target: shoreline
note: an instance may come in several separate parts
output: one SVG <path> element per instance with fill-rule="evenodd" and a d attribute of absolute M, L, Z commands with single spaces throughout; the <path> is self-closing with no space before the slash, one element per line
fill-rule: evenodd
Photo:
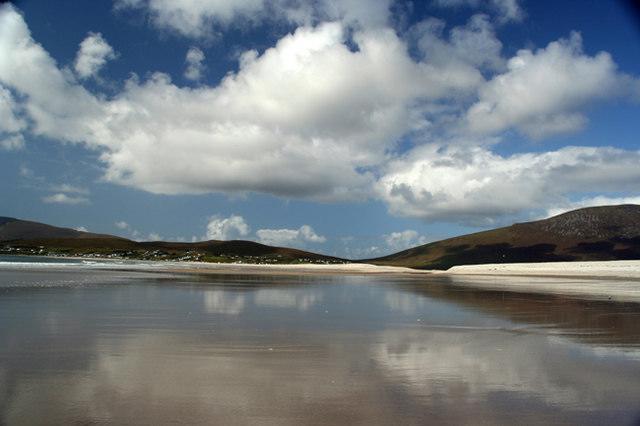
<path fill-rule="evenodd" d="M 164 262 L 159 266 L 148 269 L 154 271 L 160 271 L 172 273 L 201 274 L 206 275 L 229 274 L 268 275 L 425 275 L 432 274 L 432 272 L 412 269 L 404 267 L 382 266 L 361 263 L 339 264 L 305 264 L 273 265 L 251 264 L 216 263 L 186 262 Z"/>
<path fill-rule="evenodd" d="M 447 276 L 526 277 L 555 278 L 576 278 L 600 280 L 623 280 L 640 281 L 640 260 L 626 261 L 559 262 L 467 265 L 456 266 L 446 270 L 425 270 L 394 266 L 383 266 L 364 263 L 332 264 L 288 264 L 274 265 L 219 263 L 185 262 L 162 262 L 160 267 L 152 270 L 164 269 L 170 272 L 176 272 L 216 274 L 235 273 L 262 274 L 311 274 L 315 275 L 330 274 L 363 275 L 379 275 L 383 274 L 425 276 Z"/>
<path fill-rule="evenodd" d="M 93 267 L 109 269 L 113 266 L 123 270 L 130 267 L 134 270 L 164 271 L 173 272 L 180 271 L 198 273 L 272 273 L 303 274 L 307 273 L 318 274 L 360 274 L 364 275 L 375 274 L 429 275 L 452 276 L 500 276 L 615 279 L 640 280 L 640 260 L 584 261 L 483 264 L 460 265 L 451 267 L 447 270 L 420 269 L 398 266 L 379 265 L 359 262 L 327 264 L 310 263 L 298 264 L 217 263 L 190 261 L 168 261 L 100 258 L 73 256 L 23 256 L 31 258 L 74 260 Z M 12 264 L 28 266 L 44 265 L 49 266 L 77 266 L 76 264 L 36 262 L 8 262 L 7 265 Z"/>
<path fill-rule="evenodd" d="M 455 266 L 446 271 L 434 272 L 440 274 L 459 276 L 503 276 L 534 277 L 577 278 L 630 280 L 640 280 L 640 260 L 624 260 L 622 261 L 599 261 L 555 262 L 525 263 L 495 264 L 465 265 Z"/>
<path fill-rule="evenodd" d="M 640 303 L 640 260 L 628 261 L 559 262 L 517 264 L 501 264 L 465 265 L 454 267 L 442 274 L 449 277 L 453 285 L 460 287 L 466 287 L 494 291 L 562 296 L 586 300 L 608 301 L 626 303 Z"/>
<path fill-rule="evenodd" d="M 89 258 L 74 256 L 36 256 L 43 259 L 61 259 L 77 261 L 83 265 L 77 263 L 15 262 L 7 263 L 3 266 L 18 268 L 58 268 L 62 269 L 80 266 L 93 269 L 148 272 L 199 274 L 209 275 L 218 274 L 280 275 L 419 275 L 432 274 L 432 271 L 420 270 L 405 267 L 387 266 L 381 266 L 363 263 L 325 264 L 263 264 L 241 263 L 216 263 L 185 261 L 152 261 L 138 260 Z"/>
<path fill-rule="evenodd" d="M 303 264 L 264 264 L 242 263 L 213 263 L 189 261 L 161 261 L 89 258 L 74 256 L 35 256 L 44 259 L 61 259 L 77 261 L 90 268 L 111 270 L 113 269 L 137 271 L 218 274 L 282 274 L 293 275 L 297 274 L 330 275 L 342 274 L 351 275 L 376 275 L 387 274 L 402 275 L 445 276 L 526 277 L 603 279 L 640 281 L 640 260 L 600 261 L 548 262 L 461 265 L 445 270 L 414 269 L 409 267 L 378 265 L 366 263 L 317 264 L 313 263 Z M 78 264 L 35 262 L 8 262 L 4 266 L 40 267 L 70 267 L 79 266 Z"/>
<path fill-rule="evenodd" d="M 40 269 L 53 270 L 66 270 L 79 267 L 96 270 L 202 275 L 320 276 L 340 275 L 381 276 L 414 278 L 447 278 L 452 287 L 471 288 L 481 290 L 564 296 L 581 299 L 640 303 L 640 260 L 621 261 L 565 262 L 466 265 L 452 267 L 447 271 L 413 269 L 404 267 L 383 266 L 361 263 L 337 264 L 285 264 L 279 265 L 185 262 L 160 262 L 156 261 L 126 262 L 115 260 L 99 260 L 74 257 L 69 259 L 82 263 L 33 263 L 29 262 L 5 263 L 2 268 L 26 270 Z M 430 284 L 428 279 L 423 284 Z"/>

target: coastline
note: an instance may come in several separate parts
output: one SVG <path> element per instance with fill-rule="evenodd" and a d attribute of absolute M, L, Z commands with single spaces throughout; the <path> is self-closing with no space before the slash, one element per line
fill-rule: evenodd
<path fill-rule="evenodd" d="M 452 286 L 461 287 L 470 287 L 483 290 L 552 295 L 591 300 L 640 303 L 640 261 L 607 261 L 603 262 L 568 262 L 546 263 L 469 265 L 454 267 L 447 271 L 419 270 L 404 267 L 382 266 L 363 264 L 318 265 L 314 264 L 283 265 L 227 264 L 206 264 L 195 262 L 180 262 L 147 269 L 159 272 L 210 275 L 236 274 L 263 275 L 365 275 L 407 277 L 441 277 L 449 279 Z"/>
<path fill-rule="evenodd" d="M 589 300 L 640 303 L 640 261 L 632 261 L 557 262 L 518 264 L 494 264 L 457 266 L 441 273 L 449 277 L 453 285 L 460 287 L 469 287 L 493 291 L 503 291 L 519 293 L 554 295 Z"/>
<path fill-rule="evenodd" d="M 625 261 L 562 262 L 467 265 L 456 266 L 444 271 L 438 270 L 423 270 L 393 266 L 382 266 L 364 263 L 332 264 L 290 264 L 272 265 L 250 264 L 183 262 L 162 262 L 155 270 L 166 270 L 172 272 L 184 272 L 220 274 L 233 273 L 264 274 L 332 274 L 365 275 L 393 274 L 408 275 L 473 276 L 503 276 L 565 278 L 603 279 L 640 281 L 640 260 Z"/>
<path fill-rule="evenodd" d="M 465 265 L 455 266 L 446 271 L 435 273 L 444 273 L 448 275 L 491 276 L 520 276 L 553 277 L 611 279 L 640 280 L 640 260 L 627 260 L 625 261 L 552 262 L 499 264 Z"/>
<path fill-rule="evenodd" d="M 336 264 L 285 264 L 277 265 L 218 263 L 186 262 L 163 262 L 157 267 L 153 267 L 152 271 L 164 271 L 174 273 L 217 274 L 238 274 L 261 275 L 423 275 L 432 274 L 433 272 L 402 267 L 388 266 L 382 266 L 360 263 Z"/>
<path fill-rule="evenodd" d="M 326 264 L 263 264 L 241 263 L 215 263 L 184 261 L 146 261 L 100 258 L 90 258 L 75 256 L 37 256 L 38 258 L 55 260 L 60 259 L 75 261 L 79 263 L 35 262 L 9 262 L 3 265 L 8 268 L 56 268 L 83 267 L 93 269 L 171 273 L 200 274 L 213 274 L 284 275 L 420 275 L 431 274 L 433 271 L 420 270 L 403 267 L 387 266 L 380 266 L 362 263 Z"/>
<path fill-rule="evenodd" d="M 79 267 L 93 270 L 142 272 L 203 275 L 235 275 L 302 276 L 337 275 L 387 276 L 419 278 L 445 278 L 454 287 L 468 287 L 485 290 L 556 295 L 576 298 L 640 303 L 640 260 L 621 261 L 567 262 L 463 265 L 444 271 L 411 269 L 405 267 L 383 266 L 361 263 L 335 264 L 258 264 L 144 261 L 134 262 L 104 259 L 100 260 L 72 257 L 80 263 L 5 263 L 2 268 L 23 270 L 27 269 L 66 270 Z M 430 285 L 428 279 L 423 284 Z"/>
<path fill-rule="evenodd" d="M 142 270 L 160 272 L 171 272 L 217 274 L 316 274 L 378 275 L 383 274 L 454 276 L 541 277 L 625 280 L 640 281 L 640 260 L 551 262 L 461 265 L 445 270 L 414 269 L 406 267 L 377 265 L 366 263 L 315 264 L 265 264 L 243 263 L 213 263 L 189 261 L 147 261 L 100 258 L 88 258 L 76 256 L 37 256 L 37 258 L 56 260 L 61 259 L 81 262 L 83 266 L 101 269 Z M 6 265 L 39 266 L 50 267 L 79 266 L 75 264 L 37 262 L 11 262 Z"/>
<path fill-rule="evenodd" d="M 640 260 L 624 260 L 561 262 L 511 263 L 498 263 L 454 266 L 446 270 L 416 269 L 399 266 L 386 266 L 367 263 L 352 263 L 320 264 L 312 263 L 290 264 L 224 263 L 215 263 L 184 261 L 160 261 L 92 258 L 73 256 L 36 256 L 43 259 L 61 259 L 78 261 L 94 268 L 144 270 L 159 272 L 193 273 L 200 274 L 284 274 L 288 275 L 303 274 L 320 275 L 324 274 L 369 275 L 392 274 L 409 275 L 470 276 L 583 278 L 587 279 L 640 280 Z M 46 265 L 64 267 L 64 263 L 42 263 Z M 35 267 L 40 263 L 16 262 L 26 266 L 31 265 Z"/>

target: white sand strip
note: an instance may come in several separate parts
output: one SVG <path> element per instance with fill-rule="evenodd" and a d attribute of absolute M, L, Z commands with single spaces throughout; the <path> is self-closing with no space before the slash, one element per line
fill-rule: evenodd
<path fill-rule="evenodd" d="M 466 287 L 487 290 L 535 294 L 545 294 L 567 296 L 582 299 L 640 303 L 640 281 L 636 280 L 613 279 L 609 278 L 601 279 L 574 277 L 513 276 L 505 275 L 457 275 L 453 274 L 449 276 L 453 285 L 460 287 Z"/>
<path fill-rule="evenodd" d="M 607 261 L 605 262 L 565 262 L 543 263 L 503 264 L 469 265 L 455 267 L 441 273 L 449 276 L 455 285 L 491 290 L 528 293 L 564 295 L 577 298 L 640 303 L 640 261 Z"/>
<path fill-rule="evenodd" d="M 341 264 L 289 264 L 275 265 L 216 263 L 188 262 L 162 262 L 161 266 L 155 270 L 161 269 L 166 271 L 183 272 L 222 274 L 244 273 L 249 274 L 368 274 L 428 274 L 432 272 L 402 267 L 386 266 L 379 266 L 368 264 L 359 263 Z"/>
<path fill-rule="evenodd" d="M 605 278 L 636 279 L 640 279 L 640 260 L 632 260 L 630 261 L 603 261 L 581 262 L 557 262 L 535 263 L 494 264 L 454 266 L 444 273 L 455 275 L 500 275 L 523 276 L 553 276 Z"/>
<path fill-rule="evenodd" d="M 449 277 L 454 285 L 472 287 L 482 289 L 530 293 L 556 294 L 582 298 L 640 302 L 640 261 L 572 262 L 468 265 L 454 267 L 446 271 L 435 271 L 417 270 L 408 268 L 354 263 L 350 264 L 317 264 L 275 265 L 181 262 L 90 261 L 79 259 L 78 263 L 67 264 L 57 263 L 25 263 L 0 262 L 0 269 L 57 269 L 66 270 L 79 267 L 87 269 L 136 271 L 176 273 L 207 274 L 297 275 L 404 275 L 423 276 L 431 274 Z"/>
<path fill-rule="evenodd" d="M 329 275 L 352 274 L 364 275 L 375 274 L 427 274 L 431 272 L 402 267 L 386 266 L 379 266 L 361 263 L 339 264 L 258 264 L 226 263 L 217 263 L 178 261 L 143 261 L 112 259 L 90 259 L 78 257 L 66 257 L 77 262 L 63 263 L 47 262 L 45 257 L 42 262 L 0 262 L 0 269 L 23 270 L 51 269 L 60 270 L 66 270 L 80 267 L 84 269 L 140 271 L 153 272 L 169 272 L 216 274 L 259 274 L 296 275 L 309 274 L 320 275 L 325 274 Z"/>

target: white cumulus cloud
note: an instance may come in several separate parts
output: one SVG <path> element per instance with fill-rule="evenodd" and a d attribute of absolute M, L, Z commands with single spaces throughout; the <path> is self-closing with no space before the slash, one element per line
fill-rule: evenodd
<path fill-rule="evenodd" d="M 0 55 L 3 59 L 0 63 L 0 83 L 25 97 L 20 106 L 33 122 L 32 132 L 37 135 L 43 135 L 65 141 L 79 141 L 88 140 L 87 135 L 98 130 L 99 115 L 103 113 L 101 102 L 72 80 L 72 76 L 58 69 L 55 62 L 41 46 L 33 41 L 28 28 L 21 15 L 11 6 L 5 5 L 0 7 Z"/>
<path fill-rule="evenodd" d="M 478 14 L 471 17 L 466 25 L 454 27 L 445 35 L 446 22 L 436 18 L 429 18 L 413 26 L 410 32 L 411 36 L 415 38 L 417 47 L 426 60 L 431 63 L 451 65 L 458 67 L 480 67 L 495 70 L 500 70 L 504 68 L 506 61 L 501 57 L 502 42 L 497 38 L 494 27 L 486 15 Z"/>
<path fill-rule="evenodd" d="M 260 242 L 268 245 L 283 246 L 289 246 L 293 245 L 304 246 L 305 243 L 322 243 L 326 242 L 326 238 L 316 233 L 310 225 L 304 225 L 297 229 L 261 229 L 255 232 Z"/>
<path fill-rule="evenodd" d="M 213 35 L 216 26 L 227 26 L 235 20 L 249 20 L 257 18 L 261 15 L 264 9 L 264 0 L 239 0 L 229 1 L 211 0 L 185 1 L 163 0 L 115 0 L 116 9 L 136 8 L 141 9 L 148 14 L 151 20 L 157 28 L 169 29 L 184 36 L 193 37 L 207 37 Z"/>
<path fill-rule="evenodd" d="M 640 92 L 639 80 L 619 72 L 609 53 L 586 54 L 577 33 L 537 50 L 525 49 L 506 61 L 491 18 L 476 13 L 466 24 L 448 30 L 442 21 L 428 20 L 414 27 L 411 37 L 386 26 L 390 2 L 338 1 L 322 0 L 312 4 L 299 1 L 171 2 L 164 0 L 119 0 L 119 6 L 146 9 L 154 22 L 184 28 L 185 35 L 198 36 L 213 24 L 255 19 L 278 9 L 289 21 L 306 23 L 260 53 L 250 50 L 240 54 L 237 70 L 228 73 L 217 85 L 180 86 L 159 71 L 142 77 L 133 76 L 111 94 L 93 94 L 83 87 L 81 70 L 74 74 L 63 68 L 33 38 L 21 14 L 13 6 L 0 6 L 0 140 L 9 140 L 2 147 L 20 148 L 28 134 L 63 143 L 79 144 L 98 153 L 105 181 L 163 194 L 240 193 L 260 192 L 283 197 L 330 201 L 365 199 L 374 196 L 387 203 L 392 214 L 427 219 L 484 222 L 534 208 L 542 211 L 581 197 L 581 191 L 618 191 L 617 196 L 631 196 L 637 182 L 637 152 L 603 148 L 572 147 L 555 151 L 501 156 L 491 149 L 511 128 L 534 138 L 578 130 L 588 122 L 584 110 L 593 101 Z M 87 76 L 96 74 L 104 62 L 97 60 L 80 67 Z M 517 1 L 491 1 L 497 11 L 499 5 L 513 15 Z M 72 198 L 74 194 L 51 190 L 53 196 Z M 94 58 L 109 59 L 109 50 L 104 48 Z M 317 22 L 332 15 L 336 20 L 327 24 Z M 191 62 L 203 64 L 197 53 Z"/>
<path fill-rule="evenodd" d="M 130 225 L 127 222 L 123 221 L 118 221 L 114 224 L 118 229 L 123 230 L 125 230 L 130 229 Z"/>
<path fill-rule="evenodd" d="M 15 151 L 23 149 L 25 145 L 24 137 L 20 134 L 14 134 L 4 137 L 0 136 L 0 149 L 7 151 Z"/>
<path fill-rule="evenodd" d="M 515 22 L 520 21 L 524 18 L 525 13 L 520 4 L 520 0 L 434 0 L 434 4 L 443 7 L 463 7 L 488 9 L 497 15 L 498 21 L 503 23 L 515 21 Z"/>
<path fill-rule="evenodd" d="M 15 133 L 20 131 L 27 127 L 24 120 L 18 117 L 17 110 L 18 110 L 18 106 L 11 92 L 0 84 L 0 132 Z"/>
<path fill-rule="evenodd" d="M 89 190 L 85 188 L 78 186 L 70 184 L 52 184 L 49 189 L 54 192 L 59 192 L 77 194 L 89 195 Z"/>
<path fill-rule="evenodd" d="M 116 58 L 116 53 L 103 37 L 101 33 L 92 33 L 90 32 L 84 40 L 80 43 L 80 47 L 74 64 L 74 69 L 80 78 L 85 79 L 97 75 L 100 70 L 108 61 Z"/>
<path fill-rule="evenodd" d="M 12 7 L 4 7 L 0 14 L 0 54 L 8 60 L 0 62 L 0 81 L 26 96 L 25 107 L 34 122 L 34 132 L 54 139 L 79 143 L 100 151 L 107 181 L 141 188 L 154 193 L 264 192 L 282 196 L 329 200 L 361 198 L 367 194 L 373 177 L 367 170 L 384 160 L 399 138 L 419 124 L 411 112 L 414 103 L 446 98 L 471 90 L 483 80 L 476 70 L 439 67 L 415 61 L 409 56 L 405 43 L 391 30 L 375 30 L 354 34 L 359 51 L 347 47 L 342 24 L 336 23 L 324 24 L 314 28 L 300 28 L 260 55 L 251 50 L 241 56 L 239 72 L 227 75 L 217 87 L 182 88 L 173 84 L 167 75 L 157 73 L 144 82 L 133 79 L 111 100 L 95 97 L 63 73 L 44 49 L 32 40 L 22 17 Z"/>
<path fill-rule="evenodd" d="M 468 110 L 467 117 L 469 129 L 477 133 L 495 133 L 513 127 L 534 138 L 542 138 L 553 134 L 571 132 L 582 129 L 587 119 L 578 111 L 594 100 L 620 95 L 628 77 L 619 73 L 610 55 L 603 51 L 592 57 L 583 53 L 581 36 L 574 32 L 569 39 L 563 39 L 550 43 L 546 48 L 535 51 L 521 50 L 509 60 L 507 72 L 496 76 L 479 90 L 479 100 Z"/>
<path fill-rule="evenodd" d="M 636 191 L 640 182 L 640 151 L 630 151 L 605 147 L 568 147 L 549 152 L 516 154 L 509 156 L 501 156 L 481 147 L 458 148 L 452 147 L 445 149 L 435 146 L 426 146 L 415 150 L 404 159 L 392 162 L 387 172 L 378 183 L 379 196 L 386 201 L 392 213 L 399 215 L 426 219 L 491 224 L 494 219 L 533 210 L 544 210 L 567 201 L 571 194 L 590 192 L 623 191 Z"/>
<path fill-rule="evenodd" d="M 199 81 L 202 77 L 205 67 L 203 63 L 205 57 L 204 52 L 200 49 L 196 47 L 191 47 L 187 52 L 185 59 L 186 67 L 184 74 L 185 78 L 194 81 Z"/>
<path fill-rule="evenodd" d="M 212 0 L 184 1 L 162 0 L 115 0 L 116 10 L 137 9 L 148 15 L 151 21 L 157 28 L 169 30 L 183 36 L 193 38 L 212 38 L 219 30 L 234 25 L 256 25 L 269 21 L 274 22 L 283 21 L 299 25 L 313 25 L 322 21 L 342 21 L 346 24 L 358 27 L 373 27 L 385 25 L 389 18 L 392 0 L 274 0 L 240 0 L 228 1 Z"/>
<path fill-rule="evenodd" d="M 87 197 L 90 191 L 85 188 L 80 187 L 69 184 L 51 184 L 47 189 L 53 193 L 42 198 L 43 202 L 51 204 L 67 204 L 71 205 L 86 204 L 90 204 L 90 199 Z"/>
<path fill-rule="evenodd" d="M 206 236 L 206 240 L 234 240 L 249 235 L 250 229 L 242 216 L 232 215 L 225 218 L 217 216 L 211 217 L 207 225 Z"/>
<path fill-rule="evenodd" d="M 43 197 L 42 200 L 44 203 L 53 204 L 66 204 L 71 205 L 86 204 L 90 203 L 89 199 L 85 197 L 79 196 L 68 195 L 64 193 L 57 193 L 47 196 Z"/>
<path fill-rule="evenodd" d="M 426 244 L 428 241 L 426 237 L 420 234 L 416 231 L 411 229 L 403 231 L 397 232 L 393 232 L 389 234 L 384 235 L 384 239 L 388 248 L 394 251 L 399 251 L 416 246 Z"/>

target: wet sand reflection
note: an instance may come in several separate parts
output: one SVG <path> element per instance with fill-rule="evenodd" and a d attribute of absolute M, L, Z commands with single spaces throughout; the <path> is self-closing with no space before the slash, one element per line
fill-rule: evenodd
<path fill-rule="evenodd" d="M 360 277 L 246 279 L 242 277 L 200 279 L 133 275 L 108 285 L 41 288 L 37 291 L 22 288 L 0 293 L 0 424 L 106 423 L 127 424 L 426 424 L 535 424 L 541 422 L 567 424 L 631 424 L 640 417 L 640 352 L 638 346 L 637 306 L 461 289 L 440 281 Z"/>

